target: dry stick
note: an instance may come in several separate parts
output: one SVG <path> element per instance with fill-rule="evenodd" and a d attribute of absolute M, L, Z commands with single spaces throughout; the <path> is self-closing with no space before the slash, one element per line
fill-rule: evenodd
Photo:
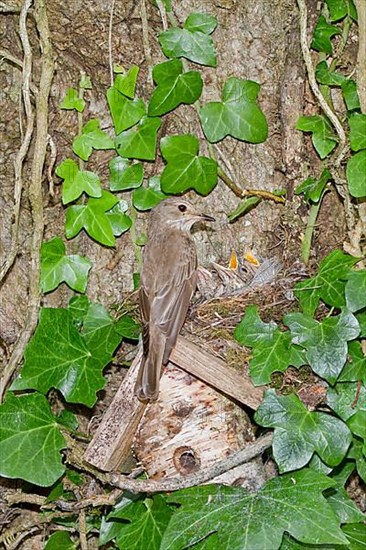
<path fill-rule="evenodd" d="M 31 262 L 29 278 L 29 285 L 28 312 L 26 322 L 21 334 L 16 343 L 0 384 L 0 399 L 1 399 L 8 383 L 23 355 L 26 346 L 37 324 L 40 302 L 40 249 L 42 241 L 44 228 L 42 186 L 42 178 L 47 146 L 48 124 L 48 104 L 50 89 L 54 73 L 54 63 L 51 46 L 45 0 L 35 0 L 35 14 L 36 24 L 40 39 L 41 51 L 41 75 L 38 95 L 36 102 L 36 137 L 31 172 L 31 181 L 29 187 L 29 198 L 31 206 L 33 225 L 33 230 L 31 248 Z"/>
<path fill-rule="evenodd" d="M 108 40 L 109 62 L 110 74 L 111 82 L 111 86 L 113 86 L 114 76 L 113 65 L 112 44 L 113 19 L 114 13 L 115 4 L 115 0 L 112 0 L 111 4 L 110 13 L 109 23 L 108 34 Z"/>
<path fill-rule="evenodd" d="M 87 534 L 86 516 L 85 509 L 81 509 L 79 512 L 79 534 L 80 546 L 81 550 L 88 550 Z"/>
<path fill-rule="evenodd" d="M 6 50 L 2 49 L 0 49 L 0 60 L 4 59 L 12 63 L 22 69 L 23 69 L 23 62 L 11 54 Z M 31 82 L 30 82 L 29 86 L 31 91 L 34 95 L 35 97 L 38 93 L 38 90 L 36 86 Z"/>
<path fill-rule="evenodd" d="M 299 9 L 300 23 L 300 38 L 302 53 L 306 68 L 310 86 L 314 95 L 318 101 L 320 106 L 333 125 L 339 138 L 339 143 L 335 157 L 333 162 L 334 168 L 330 168 L 335 184 L 337 191 L 342 198 L 345 204 L 345 210 L 347 227 L 350 232 L 355 225 L 354 210 L 348 192 L 344 190 L 345 183 L 339 175 L 337 171 L 344 157 L 347 150 L 347 143 L 345 131 L 339 119 L 327 102 L 320 90 L 316 80 L 314 67 L 312 61 L 310 51 L 307 40 L 307 9 L 305 0 L 297 0 Z"/>
<path fill-rule="evenodd" d="M 156 3 L 160 13 L 161 20 L 162 20 L 163 29 L 165 32 L 168 28 L 168 24 L 166 11 L 165 6 L 162 0 L 156 0 Z"/>
<path fill-rule="evenodd" d="M 165 491 L 173 491 L 198 485 L 205 483 L 222 474 L 242 464 L 247 462 L 260 455 L 268 448 L 272 445 L 273 437 L 272 433 L 267 434 L 254 442 L 248 445 L 243 449 L 234 453 L 228 457 L 202 470 L 195 474 L 179 479 L 175 478 L 156 481 L 154 480 L 135 480 L 121 474 L 115 473 L 104 473 L 86 464 L 82 458 L 82 452 L 68 434 L 64 432 L 64 435 L 67 440 L 69 449 L 66 459 L 67 463 L 75 467 L 80 470 L 85 471 L 91 474 L 104 484 L 108 484 L 123 490 L 127 490 L 133 493 L 138 493 L 142 492 L 153 493 Z"/>
<path fill-rule="evenodd" d="M 152 73 L 152 58 L 151 49 L 149 44 L 148 25 L 148 21 L 145 0 L 141 0 L 140 5 L 140 15 L 141 19 L 142 27 L 143 47 L 146 60 L 148 67 L 149 80 L 151 84 L 153 84 Z"/>
<path fill-rule="evenodd" d="M 22 94 L 24 107 L 26 118 L 26 131 L 14 162 L 14 174 L 15 178 L 14 193 L 13 221 L 11 235 L 11 245 L 5 263 L 2 268 L 0 274 L 0 283 L 3 281 L 14 262 L 17 255 L 18 247 L 18 237 L 20 214 L 21 199 L 23 188 L 23 166 L 24 160 L 28 152 L 31 139 L 33 133 L 34 119 L 34 115 L 30 99 L 30 95 L 32 66 L 32 52 L 29 40 L 26 23 L 28 13 L 33 0 L 26 0 L 23 5 L 19 20 L 19 33 L 24 54 L 24 58 L 20 65 L 23 69 L 22 80 Z M 16 64 L 20 63 L 12 55 L 6 58 Z M 4 57 L 7 52 L 0 52 Z"/>
<path fill-rule="evenodd" d="M 360 100 L 361 108 L 362 113 L 366 113 L 366 4 L 365 0 L 354 0 L 358 17 L 358 30 L 359 42 L 357 58 L 357 65 L 356 76 L 357 88 Z"/>

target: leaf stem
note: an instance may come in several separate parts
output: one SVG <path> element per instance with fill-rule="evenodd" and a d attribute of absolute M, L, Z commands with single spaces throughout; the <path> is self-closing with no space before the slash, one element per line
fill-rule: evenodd
<path fill-rule="evenodd" d="M 310 256 L 310 252 L 313 234 L 322 199 L 324 195 L 322 195 L 318 202 L 311 205 L 308 218 L 305 232 L 301 247 L 301 258 L 304 264 L 307 265 L 309 261 Z"/>

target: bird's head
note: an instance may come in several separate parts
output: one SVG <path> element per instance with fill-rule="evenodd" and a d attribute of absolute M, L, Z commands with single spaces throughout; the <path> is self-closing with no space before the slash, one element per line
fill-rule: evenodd
<path fill-rule="evenodd" d="M 194 223 L 201 221 L 207 221 L 214 222 L 214 218 L 205 214 L 198 212 L 196 208 L 190 202 L 185 199 L 177 197 L 170 197 L 159 203 L 159 204 L 154 210 L 154 219 L 158 218 L 160 223 L 185 231 L 189 231 Z"/>

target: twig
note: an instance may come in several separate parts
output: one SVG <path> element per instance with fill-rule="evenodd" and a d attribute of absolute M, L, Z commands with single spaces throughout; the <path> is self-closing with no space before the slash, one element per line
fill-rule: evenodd
<path fill-rule="evenodd" d="M 8 5 L 4 2 L 0 1 L 0 13 L 18 13 L 21 11 L 19 7 L 20 6 L 14 6 Z"/>
<path fill-rule="evenodd" d="M 310 252 L 313 232 L 316 225 L 317 216 L 319 212 L 323 197 L 323 194 L 317 203 L 312 203 L 310 209 L 307 221 L 307 224 L 304 236 L 302 240 L 301 249 L 301 256 L 302 262 L 306 265 L 308 264 L 310 256 Z"/>
<path fill-rule="evenodd" d="M 57 154 L 57 150 L 56 145 L 51 135 L 46 136 L 48 140 L 48 144 L 50 151 L 50 157 L 48 165 L 47 174 L 48 181 L 49 185 L 49 193 L 51 197 L 54 197 L 54 189 L 53 170 L 56 160 Z"/>
<path fill-rule="evenodd" d="M 86 519 L 85 509 L 81 509 L 79 512 L 79 534 L 80 546 L 81 550 L 88 550 L 87 534 L 87 530 Z"/>
<path fill-rule="evenodd" d="M 264 199 L 271 200 L 278 203 L 285 203 L 285 199 L 282 197 L 265 190 L 249 189 L 242 189 L 236 185 L 226 173 L 219 167 L 218 170 L 218 175 L 227 186 L 233 191 L 235 195 L 241 198 L 252 196 L 256 196 Z"/>
<path fill-rule="evenodd" d="M 315 77 L 315 72 L 311 57 L 310 51 L 307 40 L 307 9 L 305 0 L 297 0 L 300 17 L 300 37 L 302 53 L 307 71 L 310 86 L 321 107 L 326 115 L 332 123 L 336 131 L 340 141 L 339 146 L 340 152 L 346 145 L 346 136 L 343 127 L 336 114 L 331 109 L 320 90 Z"/>
<path fill-rule="evenodd" d="M 165 6 L 162 0 L 156 0 L 156 3 L 160 13 L 161 20 L 162 20 L 163 29 L 165 32 L 168 28 L 168 24 L 166 11 Z"/>
<path fill-rule="evenodd" d="M 108 37 L 108 42 L 109 60 L 110 76 L 111 82 L 111 86 L 113 86 L 114 78 L 113 64 L 112 43 L 113 20 L 115 4 L 115 0 L 111 0 L 110 16 L 109 20 Z"/>
<path fill-rule="evenodd" d="M 148 21 L 145 0 L 141 0 L 140 5 L 140 13 L 142 28 L 143 45 L 144 51 L 145 56 L 148 67 L 148 71 L 149 79 L 150 83 L 153 84 L 152 73 L 152 57 L 151 50 L 149 42 L 148 25 Z"/>
<path fill-rule="evenodd" d="M 6 387 L 23 355 L 26 346 L 37 324 L 40 301 L 40 251 L 44 229 L 42 183 L 42 178 L 47 146 L 48 124 L 48 104 L 50 89 L 54 74 L 54 62 L 49 34 L 48 21 L 45 0 L 35 0 L 35 16 L 37 29 L 39 34 L 42 54 L 41 59 L 41 75 L 38 95 L 36 103 L 36 137 L 31 172 L 31 181 L 29 187 L 29 198 L 32 212 L 33 226 L 31 249 L 31 261 L 29 277 L 29 285 L 28 312 L 25 325 L 15 345 L 9 361 L 5 369 L 0 385 L 0 400 L 4 394 Z M 26 0 L 25 4 L 30 4 L 30 0 Z"/>
<path fill-rule="evenodd" d="M 23 5 L 20 16 L 19 23 L 19 33 L 24 54 L 24 58 L 20 65 L 23 69 L 22 80 L 22 94 L 24 107 L 26 118 L 26 131 L 14 162 L 14 173 L 15 177 L 14 194 L 13 221 L 11 235 L 11 245 L 5 263 L 2 268 L 0 274 L 0 283 L 3 281 L 14 262 L 18 251 L 18 237 L 21 199 L 23 188 L 23 164 L 28 151 L 33 132 L 34 120 L 34 115 L 30 99 L 30 85 L 32 69 L 32 52 L 29 40 L 26 21 L 33 0 L 26 0 Z M 12 56 L 6 56 L 6 52 L 2 51 L 1 54 L 14 63 L 18 64 L 18 61 Z M 0 392 L 0 402 L 1 400 L 1 390 Z"/>
<path fill-rule="evenodd" d="M 104 484 L 108 484 L 133 493 L 138 493 L 142 492 L 153 493 L 165 491 L 173 491 L 199 485 L 205 483 L 222 474 L 240 465 L 247 462 L 260 455 L 268 448 L 272 445 L 273 437 L 272 433 L 268 434 L 235 453 L 211 466 L 204 469 L 195 474 L 184 478 L 159 480 L 135 480 L 123 475 L 115 473 L 104 473 L 84 463 L 82 459 L 82 452 L 68 434 L 64 433 L 68 443 L 69 450 L 67 456 L 67 462 L 77 468 L 92 474 Z"/>
<path fill-rule="evenodd" d="M 356 76 L 357 88 L 360 100 L 361 108 L 362 113 L 366 113 L 366 4 L 365 0 L 354 0 L 358 17 L 358 35 L 359 39 L 357 59 L 357 65 Z"/>

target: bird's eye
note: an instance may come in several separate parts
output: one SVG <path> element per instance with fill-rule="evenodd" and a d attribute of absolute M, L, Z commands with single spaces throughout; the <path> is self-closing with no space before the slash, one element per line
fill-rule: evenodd
<path fill-rule="evenodd" d="M 180 204 L 178 207 L 178 208 L 181 212 L 185 212 L 187 210 L 187 206 L 183 204 Z"/>

